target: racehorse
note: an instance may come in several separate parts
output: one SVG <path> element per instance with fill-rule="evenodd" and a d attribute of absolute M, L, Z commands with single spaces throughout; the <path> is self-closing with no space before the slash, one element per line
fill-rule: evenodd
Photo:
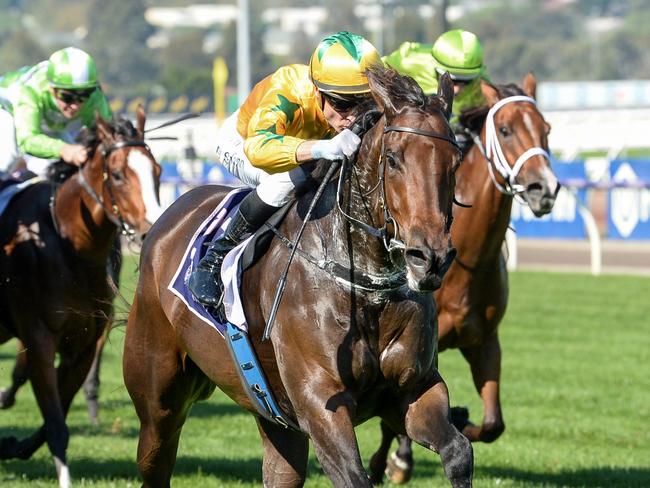
<path fill-rule="evenodd" d="M 104 333 L 98 341 L 96 354 L 83 386 L 84 394 L 86 398 L 89 420 L 94 425 L 98 425 L 100 373 L 101 356 L 113 320 L 113 307 L 111 307 L 111 313 Z M 9 387 L 0 389 L 0 409 L 9 409 L 15 404 L 15 398 L 18 391 L 29 379 L 29 365 L 25 347 L 20 340 L 17 340 L 17 355 L 11 377 L 11 383 Z M 111 249 L 107 272 L 112 288 L 116 294 L 119 287 L 119 275 L 121 267 L 121 251 L 117 240 Z"/>
<path fill-rule="evenodd" d="M 117 231 L 140 234 L 146 232 L 161 212 L 157 195 L 161 169 L 143 139 L 145 117 L 143 109 L 137 111 L 137 127 L 122 117 L 109 124 L 97 116 L 95 135 L 88 141 L 89 159 L 75 174 L 57 187 L 48 182 L 34 184 L 14 198 L 0 220 L 0 272 L 3 278 L 0 283 L 0 344 L 15 336 L 24 344 L 32 388 L 45 422 L 32 436 L 19 441 L 12 437 L 0 439 L 0 459 L 28 458 L 46 441 L 53 456 L 60 487 L 70 486 L 70 476 L 66 456 L 69 434 L 65 421 L 72 399 L 80 388 L 93 361 L 98 340 L 104 331 L 112 309 L 112 293 L 107 280 L 107 259 Z M 58 365 L 55 369 L 55 356 L 58 356 Z"/>
<path fill-rule="evenodd" d="M 273 239 L 266 254 L 241 276 L 241 294 L 251 342 L 279 406 L 296 428 L 287 428 L 261 415 L 255 416 L 264 449 L 262 476 L 265 486 L 300 487 L 306 480 L 309 437 L 324 471 L 335 487 L 371 487 L 360 457 L 354 425 L 378 415 L 394 428 L 440 454 L 446 474 L 454 487 L 470 487 L 474 461 L 470 442 L 450 423 L 447 388 L 436 368 L 436 319 L 432 293 L 454 256 L 449 234 L 455 169 L 461 158 L 448 122 L 454 90 L 447 74 L 442 78 L 440 95 L 427 98 L 412 79 L 379 67 L 367 75 L 380 117 L 364 135 L 355 163 L 342 167 L 338 182 L 330 180 L 307 225 L 287 278 L 285 291 L 268 341 L 261 340 L 272 305 L 275 288 L 289 251 L 285 238 Z M 140 277 L 127 326 L 123 364 L 124 379 L 141 423 L 137 459 L 144 486 L 170 486 L 181 430 L 193 402 L 209 397 L 217 385 L 243 408 L 255 413 L 255 406 L 240 381 L 225 339 L 195 316 L 183 302 L 167 288 L 182 257 L 194 232 L 226 195 L 228 188 L 208 185 L 184 194 L 166 211 L 148 233 L 141 252 Z M 282 236 L 294 236 L 313 194 L 302 195 L 276 230 Z M 318 267 L 319 259 L 330 265 Z"/>
<path fill-rule="evenodd" d="M 501 362 L 501 350 L 498 333 L 498 326 L 505 313 L 508 299 L 508 275 L 501 249 L 509 223 L 513 197 L 523 199 L 537 218 L 551 212 L 560 185 L 550 166 L 547 137 L 551 129 L 535 104 L 536 79 L 531 72 L 523 80 L 523 90 L 515 84 L 496 86 L 484 83 L 481 88 L 489 105 L 462 114 L 461 122 L 475 141 L 465 155 L 456 176 L 456 198 L 471 207 L 455 206 L 451 239 L 458 253 L 435 296 L 439 323 L 438 347 L 440 351 L 458 347 L 470 366 L 475 387 L 483 401 L 484 414 L 481 426 L 470 423 L 466 409 L 452 408 L 452 421 L 470 441 L 494 442 L 505 429 L 499 395 Z M 388 475 L 394 483 L 404 483 L 410 479 L 413 465 L 411 442 L 406 436 L 399 436 L 399 448 L 388 460 Z M 396 434 L 383 422 L 381 445 L 370 461 L 372 482 L 381 483 L 390 445 Z"/>

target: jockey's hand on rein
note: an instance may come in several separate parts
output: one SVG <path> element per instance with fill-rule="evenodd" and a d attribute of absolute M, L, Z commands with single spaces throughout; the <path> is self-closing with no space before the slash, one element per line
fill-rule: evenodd
<path fill-rule="evenodd" d="M 78 166 L 82 165 L 87 159 L 88 155 L 87 150 L 84 146 L 76 144 L 64 144 L 60 151 L 61 159 L 67 163 L 72 164 Z"/>
<path fill-rule="evenodd" d="M 319 140 L 311 147 L 311 155 L 313 159 L 341 160 L 345 157 L 349 157 L 355 152 L 359 145 L 361 139 L 355 133 L 348 129 L 345 129 L 333 138 L 328 140 Z"/>

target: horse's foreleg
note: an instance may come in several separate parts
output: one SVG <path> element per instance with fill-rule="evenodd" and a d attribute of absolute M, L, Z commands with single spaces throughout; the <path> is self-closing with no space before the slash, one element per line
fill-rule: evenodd
<path fill-rule="evenodd" d="M 12 374 L 12 382 L 8 389 L 0 389 L 0 409 L 7 409 L 14 405 L 15 401 L 15 396 L 20 387 L 24 385 L 29 378 L 29 365 L 25 347 L 19 339 L 17 342 L 17 351 L 16 360 Z"/>
<path fill-rule="evenodd" d="M 25 341 L 30 369 L 30 377 L 35 397 L 44 420 L 44 426 L 31 437 L 15 444 L 13 455 L 24 458 L 29 456 L 42 445 L 43 441 L 47 443 L 55 462 L 60 487 L 67 488 L 70 483 L 70 476 L 66 461 L 66 454 L 69 438 L 69 434 L 65 421 L 65 411 L 62 405 L 57 379 L 57 373 L 54 366 L 56 347 L 56 340 L 48 334 L 44 327 L 40 327 L 40 332 L 34 331 L 29 341 Z M 7 446 L 3 439 L 3 452 Z M 6 450 L 2 455 L 7 455 Z"/>
<path fill-rule="evenodd" d="M 98 410 L 99 408 L 98 401 L 100 382 L 100 369 L 102 352 L 107 339 L 108 333 L 112 319 L 108 323 L 106 329 L 97 342 L 95 356 L 87 376 L 84 382 L 83 387 L 87 405 L 89 418 L 90 422 L 94 425 L 98 425 Z"/>
<path fill-rule="evenodd" d="M 311 384 L 311 391 L 318 392 L 318 398 L 310 398 L 312 404 L 304 409 L 302 417 L 306 424 L 307 431 L 313 442 L 315 452 L 325 473 L 335 487 L 342 488 L 354 487 L 359 488 L 372 486 L 368 476 L 363 467 L 351 417 L 354 413 L 355 405 L 354 401 L 348 394 L 340 392 L 341 387 L 330 388 L 317 384 Z M 303 376 L 308 378 L 308 373 Z"/>
<path fill-rule="evenodd" d="M 425 447 L 438 452 L 441 458 L 445 473 L 454 488 L 464 488 L 472 486 L 473 465 L 473 453 L 470 441 L 458 431 L 449 420 L 449 400 L 447 388 L 441 377 L 437 373 L 432 386 L 428 389 L 416 400 L 408 405 L 405 420 L 405 426 L 407 434 L 411 439 Z"/>
<path fill-rule="evenodd" d="M 369 463 L 369 471 L 370 479 L 373 484 L 382 484 L 383 482 L 384 473 L 387 468 L 387 461 L 391 444 L 396 435 L 394 431 L 382 420 L 380 425 L 381 431 L 381 442 L 379 447 L 375 453 L 372 456 Z"/>
<path fill-rule="evenodd" d="M 263 486 L 282 488 L 298 488 L 303 486 L 305 482 L 309 449 L 308 438 L 305 434 L 278 426 L 262 418 L 257 418 L 258 429 L 262 438 L 264 451 L 263 466 Z"/>
<path fill-rule="evenodd" d="M 455 424 L 470 441 L 493 442 L 503 433 L 505 426 L 502 415 L 499 392 L 499 388 L 501 361 L 501 350 L 498 335 L 495 334 L 480 346 L 472 348 L 461 348 L 462 353 L 470 365 L 474 383 L 477 391 L 481 397 L 484 407 L 484 414 L 482 424 L 477 426 L 469 422 L 466 414 L 459 419 L 457 415 L 452 415 L 455 420 Z"/>

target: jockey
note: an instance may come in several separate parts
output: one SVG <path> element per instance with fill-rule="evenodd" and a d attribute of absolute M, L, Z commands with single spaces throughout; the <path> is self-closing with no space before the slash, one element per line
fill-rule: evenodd
<path fill-rule="evenodd" d="M 433 45 L 410 42 L 403 43 L 397 50 L 383 58 L 384 63 L 404 75 L 411 76 L 421 87 L 426 95 L 437 93 L 439 75 L 447 71 L 450 75 L 454 84 L 454 98 L 451 121 L 452 126 L 456 132 L 457 138 L 462 139 L 464 132 L 460 130 L 458 116 L 462 111 L 479 107 L 487 104 L 481 90 L 481 80 L 490 81 L 483 62 L 483 48 L 477 36 L 471 32 L 460 29 L 454 29 L 441 34 Z M 467 141 L 459 139 L 461 146 Z"/>
<path fill-rule="evenodd" d="M 78 166 L 87 160 L 86 148 L 74 142 L 83 126 L 95 127 L 95 112 L 108 121 L 112 116 L 108 102 L 99 85 L 95 63 L 87 53 L 74 47 L 67 47 L 52 54 L 49 59 L 31 67 L 25 67 L 0 77 L 0 171 L 8 171 L 22 157 L 25 161 L 28 170 L 38 175 L 44 175 L 51 162 L 61 159 L 67 163 Z"/>
<path fill-rule="evenodd" d="M 218 305 L 221 297 L 220 269 L 225 254 L 240 242 L 263 225 L 270 216 L 292 198 L 295 189 L 308 182 L 313 165 L 310 161 L 322 159 L 333 161 L 352 155 L 360 143 L 359 137 L 348 129 L 355 117 L 355 109 L 371 95 L 365 70 L 375 65 L 383 64 L 375 47 L 363 37 L 347 32 L 340 32 L 322 40 L 312 55 L 309 66 L 298 64 L 283 66 L 257 84 L 239 110 L 225 120 L 217 135 L 217 156 L 221 164 L 246 184 L 257 188 L 245 197 L 222 237 L 210 243 L 205 255 L 189 278 L 188 286 L 198 301 L 206 305 Z"/>

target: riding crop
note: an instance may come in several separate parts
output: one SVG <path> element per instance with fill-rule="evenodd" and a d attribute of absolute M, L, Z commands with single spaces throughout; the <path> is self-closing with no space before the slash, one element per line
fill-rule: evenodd
<path fill-rule="evenodd" d="M 263 341 L 269 339 L 274 320 L 286 285 L 286 280 L 290 266 L 296 251 L 303 232 L 315 206 L 322 195 L 328 183 L 342 162 L 333 160 L 326 174 L 318 188 L 312 200 L 296 237 L 294 240 L 288 260 L 282 275 L 278 282 L 278 286 L 268 319 L 265 326 L 262 338 Z"/>

